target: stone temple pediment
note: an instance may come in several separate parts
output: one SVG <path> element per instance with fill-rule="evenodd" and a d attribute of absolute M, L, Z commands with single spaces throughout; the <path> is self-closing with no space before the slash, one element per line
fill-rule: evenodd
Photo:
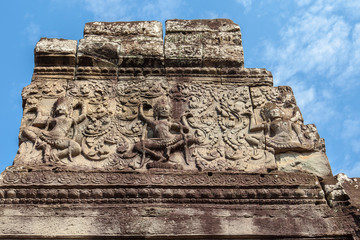
<path fill-rule="evenodd" d="M 35 66 L 31 84 L 23 89 L 23 115 L 19 136 L 19 149 L 12 166 L 2 173 L 0 189 L 0 202 L 5 213 L 0 223 L 0 236 L 25 237 L 121 237 L 141 238 L 146 237 L 208 238 L 214 236 L 221 238 L 287 238 L 352 239 L 359 230 L 359 216 L 353 209 L 360 206 L 356 199 L 359 194 L 355 189 L 356 179 L 349 179 L 344 176 L 333 177 L 325 150 L 325 141 L 319 136 L 315 124 L 305 124 L 290 86 L 273 86 L 272 73 L 263 68 L 245 68 L 240 26 L 227 19 L 207 20 L 167 20 L 164 40 L 162 23 L 155 21 L 127 22 L 94 22 L 85 24 L 84 39 L 74 40 L 42 38 L 35 47 Z M 44 225 L 50 228 L 43 232 Z"/>

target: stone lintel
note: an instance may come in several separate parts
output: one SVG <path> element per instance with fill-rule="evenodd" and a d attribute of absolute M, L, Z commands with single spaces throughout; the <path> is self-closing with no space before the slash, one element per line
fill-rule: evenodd
<path fill-rule="evenodd" d="M 344 220 L 335 214 L 325 216 L 322 206 L 290 206 L 285 210 L 280 210 L 270 206 L 259 208 L 254 206 L 243 208 L 224 206 L 219 207 L 199 205 L 190 206 L 181 204 L 175 205 L 158 204 L 138 205 L 97 206 L 92 204 L 79 206 L 69 205 L 56 205 L 49 206 L 42 205 L 32 206 L 11 206 L 6 209 L 0 208 L 1 213 L 0 220 L 0 238 L 13 239 L 23 238 L 50 239 L 139 239 L 149 238 L 154 239 L 241 239 L 245 238 L 260 239 L 291 239 L 295 237 L 299 239 L 352 239 L 344 225 L 338 224 Z M 310 218 L 304 216 L 315 216 Z"/>
<path fill-rule="evenodd" d="M 71 172 L 58 169 L 58 172 L 35 170 L 28 172 L 25 168 L 20 172 L 10 168 L 1 175 L 0 202 L 0 237 L 23 238 L 72 238 L 129 237 L 136 239 L 145 235 L 157 239 L 167 236 L 187 239 L 217 237 L 224 239 L 249 237 L 256 238 L 290 238 L 295 236 L 299 238 L 329 239 L 336 238 L 350 239 L 349 228 L 357 228 L 342 212 L 332 211 L 328 206 L 318 178 L 313 175 L 300 173 L 259 174 L 206 172 L 201 173 L 154 171 L 150 173 L 112 172 Z"/>

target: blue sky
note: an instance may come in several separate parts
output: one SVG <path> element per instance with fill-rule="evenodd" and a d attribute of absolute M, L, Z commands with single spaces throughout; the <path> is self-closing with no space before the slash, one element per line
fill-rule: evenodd
<path fill-rule="evenodd" d="M 306 0 L 292 1 L 270 0 L 257 1 L 251 0 L 203 0 L 149 0 L 145 1 L 133 0 L 56 0 L 42 1 L 38 0 L 26 1 L 13 0 L 0 2 L 1 50 L 1 86 L 0 103 L 2 116 L 0 120 L 1 133 L 1 154 L 0 171 L 11 165 L 17 150 L 18 136 L 22 113 L 21 89 L 30 83 L 33 69 L 33 50 L 40 37 L 73 39 L 78 40 L 82 38 L 84 23 L 95 21 L 114 21 L 157 20 L 165 23 L 165 19 L 175 19 L 230 18 L 241 27 L 245 59 L 245 67 L 253 67 L 266 68 L 273 73 L 275 86 L 288 85 L 292 87 L 306 123 L 315 123 L 321 136 L 326 140 L 327 153 L 334 175 L 343 172 L 352 177 L 360 177 L 360 16 L 360 0 L 339 1 L 329 0 Z"/>

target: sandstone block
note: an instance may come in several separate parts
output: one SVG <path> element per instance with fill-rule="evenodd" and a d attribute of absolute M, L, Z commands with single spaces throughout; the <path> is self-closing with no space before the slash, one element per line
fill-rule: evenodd
<path fill-rule="evenodd" d="M 112 67 L 114 66 L 127 67 L 162 67 L 163 63 L 163 57 L 162 24 L 156 21 L 147 22 L 143 21 L 141 22 L 116 22 L 114 23 L 100 22 L 89 23 L 85 25 L 84 35 L 84 39 L 80 40 L 78 54 L 78 65 L 83 66 Z"/>
<path fill-rule="evenodd" d="M 86 23 L 84 30 L 84 37 L 90 36 L 90 35 L 111 36 L 123 37 L 126 36 L 138 36 L 138 35 L 158 38 L 162 38 L 163 31 L 161 22 L 155 21 L 136 21 L 134 22 L 96 22 Z"/>
<path fill-rule="evenodd" d="M 76 51 L 77 45 L 77 40 L 53 39 L 45 38 L 41 38 L 41 40 L 37 43 L 34 51 L 35 57 L 35 66 L 75 66 Z"/>
<path fill-rule="evenodd" d="M 218 31 L 225 32 L 240 32 L 240 27 L 231 20 L 229 19 L 209 19 L 187 20 L 173 19 L 171 20 L 167 20 L 166 23 L 166 31 L 167 33 L 178 32 L 220 32 Z"/>
<path fill-rule="evenodd" d="M 121 46 L 119 42 L 109 41 L 106 39 L 101 39 L 101 41 L 97 41 L 91 38 L 89 39 L 82 39 L 79 41 L 78 56 L 78 66 L 95 66 L 102 67 L 104 66 L 113 67 L 117 65 L 119 58 Z"/>
<path fill-rule="evenodd" d="M 332 174 L 330 166 L 327 157 L 324 153 L 320 152 L 308 153 L 304 153 L 286 152 L 288 153 L 282 153 L 277 155 L 276 160 L 279 171 L 290 172 L 305 172 L 312 173 L 318 176 L 322 177 L 331 176 Z"/>
<path fill-rule="evenodd" d="M 228 20 L 224 19 L 215 19 L 213 20 L 168 20 L 166 23 L 165 50 L 166 66 L 169 67 L 185 66 L 200 67 L 244 67 L 244 60 L 243 51 L 241 43 L 241 35 L 239 26 Z M 194 61 L 194 49 L 200 49 L 195 53 L 202 54 L 196 57 L 197 61 Z M 193 47 L 187 51 L 184 51 L 183 47 L 189 45 Z M 190 59 L 192 61 L 186 61 Z"/>

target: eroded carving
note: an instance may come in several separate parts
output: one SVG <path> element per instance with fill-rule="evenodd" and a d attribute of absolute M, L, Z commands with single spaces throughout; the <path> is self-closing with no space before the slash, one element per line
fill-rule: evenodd
<path fill-rule="evenodd" d="M 66 158 L 71 162 L 73 157 L 79 155 L 81 151 L 81 147 L 74 139 L 77 134 L 76 131 L 76 125 L 83 121 L 86 118 L 84 113 L 76 117 L 73 114 L 74 107 L 70 98 L 62 97 L 57 99 L 53 106 L 51 117 L 47 118 L 40 115 L 33 121 L 31 126 L 28 126 L 23 129 L 20 136 L 19 158 L 23 154 L 32 153 L 33 149 L 38 149 L 42 151 L 42 162 L 57 162 L 65 158 Z M 33 143 L 31 147 L 27 144 L 30 142 Z M 85 109 L 82 106 L 81 109 Z"/>
<path fill-rule="evenodd" d="M 189 132 L 188 127 L 181 123 L 177 123 L 170 120 L 170 106 L 166 99 L 160 99 L 155 103 L 153 113 L 154 111 L 154 119 L 145 116 L 143 108 L 144 108 L 143 104 L 140 105 L 139 112 L 139 116 L 151 130 L 151 134 L 148 133 L 146 138 L 141 140 L 134 145 L 134 149 L 142 154 L 142 166 L 144 163 L 146 154 L 150 155 L 152 160 L 157 160 L 158 162 L 148 163 L 147 168 L 156 167 L 167 167 L 166 163 L 171 162 L 170 157 L 173 152 L 183 149 L 184 151 L 184 162 L 188 165 L 190 156 L 188 147 L 197 141 L 192 134 L 188 134 Z M 182 163 L 178 164 L 173 159 L 172 161 L 176 163 L 170 163 L 168 167 L 181 168 Z M 150 138 L 149 135 L 153 135 Z"/>
<path fill-rule="evenodd" d="M 169 169 L 187 169 L 211 171 L 259 171 L 276 169 L 275 155 L 289 151 L 298 152 L 324 151 L 324 145 L 317 133 L 315 125 L 304 125 L 302 116 L 290 87 L 252 87 L 225 85 L 214 83 L 184 83 L 168 82 L 161 80 L 120 81 L 116 84 L 112 81 L 87 81 L 83 80 L 70 82 L 66 98 L 68 102 L 83 102 L 75 107 L 68 107 L 71 117 L 76 124 L 71 125 L 73 132 L 70 136 L 62 134 L 59 139 L 66 137 L 69 141 L 62 141 L 71 146 L 70 150 L 62 149 L 63 153 L 57 159 L 64 159 L 65 152 L 70 160 L 77 159 L 76 164 L 102 169 L 115 170 L 156 168 Z M 39 119 L 51 117 L 57 121 L 55 116 L 48 106 L 55 100 L 45 100 L 37 94 L 27 94 L 23 124 L 27 126 L 22 130 L 21 143 L 30 142 L 43 152 L 42 162 L 57 162 L 55 157 L 51 157 L 50 150 L 65 148 L 54 140 L 50 141 L 48 130 Z M 75 119 L 75 115 L 79 117 L 81 112 L 81 121 Z M 37 138 L 46 143 L 41 145 Z"/>
<path fill-rule="evenodd" d="M 254 106 L 254 115 L 251 122 L 251 131 L 256 131 L 263 130 L 266 136 L 265 143 L 268 150 L 277 153 L 292 151 L 298 152 L 323 150 L 323 140 L 320 139 L 314 124 L 306 125 L 303 122 L 303 118 L 299 108 L 296 104 L 295 98 L 290 87 L 283 86 L 275 88 L 267 87 L 251 88 L 252 98 Z"/>
<path fill-rule="evenodd" d="M 96 23 L 87 25 L 88 32 L 80 43 L 76 54 L 75 42 L 71 42 L 71 58 L 63 69 L 59 57 L 68 55 L 66 41 L 45 41 L 43 46 L 51 51 L 51 42 L 59 42 L 59 56 L 39 55 L 33 81 L 23 92 L 24 115 L 20 133 L 20 146 L 15 165 L 59 165 L 77 169 L 97 169 L 109 171 L 146 171 L 152 168 L 167 170 L 264 172 L 276 169 L 293 169 L 292 165 L 301 166 L 297 162 L 299 154 L 308 156 L 314 161 L 321 155 L 325 166 L 326 160 L 324 141 L 318 135 L 315 125 L 305 125 L 302 116 L 290 87 L 272 87 L 272 74 L 264 69 L 249 69 L 243 67 L 241 36 L 238 26 L 229 20 L 193 21 L 172 20 L 168 22 L 168 31 L 163 48 L 159 28 L 149 37 L 146 29 L 139 36 L 133 32 L 145 23 Z M 148 22 L 143 27 L 160 26 L 155 22 Z M 52 59 L 52 64 L 46 66 L 46 59 Z M 113 33 L 108 31 L 107 26 L 117 30 Z M 196 49 L 201 52 L 189 52 L 188 49 Z M 75 75 L 71 78 L 70 70 L 75 71 Z M 175 23 L 186 24 L 179 28 Z M 130 31 L 135 35 L 128 39 Z M 151 51 L 152 46 L 156 46 L 155 52 Z M 77 66 L 70 65 L 77 61 Z M 146 45 L 138 46 L 140 42 Z"/>
<path fill-rule="evenodd" d="M 306 143 L 301 132 L 301 126 L 296 123 L 290 119 L 289 120 L 284 117 L 284 113 L 274 104 L 270 103 L 265 105 L 261 112 L 265 122 L 259 125 L 252 125 L 250 131 L 264 130 L 265 135 L 266 135 L 264 139 L 267 150 L 276 153 L 284 152 L 292 150 L 293 151 L 308 151 L 313 150 L 314 146 Z"/>

